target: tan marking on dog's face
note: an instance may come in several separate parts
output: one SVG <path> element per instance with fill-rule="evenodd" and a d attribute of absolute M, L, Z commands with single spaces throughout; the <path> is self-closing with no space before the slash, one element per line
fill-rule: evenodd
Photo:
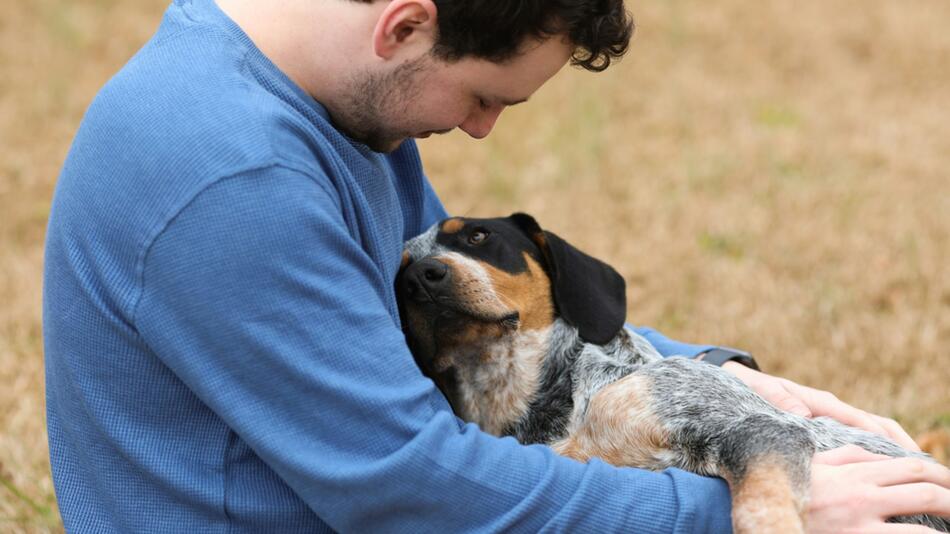
<path fill-rule="evenodd" d="M 528 267 L 525 272 L 513 274 L 484 263 L 456 254 L 450 254 L 438 258 L 452 269 L 456 302 L 459 306 L 479 316 L 502 317 L 518 311 L 520 330 L 537 330 L 549 327 L 554 322 L 554 309 L 549 278 L 540 265 L 528 253 L 523 254 Z"/>
<path fill-rule="evenodd" d="M 496 293 L 510 306 L 519 312 L 521 328 L 525 330 L 543 329 L 549 327 L 554 322 L 554 309 L 551 291 L 551 282 L 544 270 L 526 251 L 523 255 L 528 267 L 527 271 L 515 275 L 486 264 L 486 269 L 491 277 Z"/>
<path fill-rule="evenodd" d="M 410 254 L 408 250 L 403 250 L 401 258 L 400 266 L 400 270 L 406 267 L 409 263 L 411 259 L 411 258 Z"/>
<path fill-rule="evenodd" d="M 500 321 L 504 317 L 511 314 L 516 309 L 505 301 L 504 297 L 498 294 L 487 265 L 462 254 L 453 252 L 435 258 L 448 266 L 451 272 L 453 299 L 453 305 L 465 312 L 483 318 L 496 318 Z M 476 322 L 473 318 L 472 323 Z"/>
<path fill-rule="evenodd" d="M 647 377 L 632 374 L 603 388 L 591 398 L 586 416 L 571 435 L 553 446 L 556 452 L 580 461 L 587 461 L 591 458 L 597 457 L 613 465 L 635 467 L 657 470 L 665 468 L 667 464 L 664 457 L 670 446 L 670 436 L 654 414 L 651 406 L 650 383 Z"/>
<path fill-rule="evenodd" d="M 796 498 L 787 473 L 781 466 L 783 462 L 779 459 L 766 457 L 758 460 L 749 466 L 742 480 L 738 484 L 727 476 L 733 497 L 733 530 L 738 534 L 767 533 L 789 533 L 793 534 L 804 533 L 804 498 Z"/>
<path fill-rule="evenodd" d="M 443 222 L 440 229 L 443 232 L 447 234 L 453 234 L 459 232 L 463 228 L 465 224 L 463 220 L 459 218 L 450 218 Z"/>

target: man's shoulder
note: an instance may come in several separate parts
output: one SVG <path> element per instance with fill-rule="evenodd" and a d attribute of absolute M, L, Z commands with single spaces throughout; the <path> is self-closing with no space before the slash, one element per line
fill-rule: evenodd
<path fill-rule="evenodd" d="M 269 148 L 262 125 L 267 112 L 280 112 L 279 104 L 271 101 L 247 79 L 244 52 L 212 29 L 188 28 L 173 35 L 158 34 L 137 53 L 99 92 L 90 106 L 80 128 L 80 134 L 108 133 L 116 145 L 141 157 L 168 157 L 169 153 L 218 156 L 215 152 L 241 148 L 243 159 L 267 157 Z M 106 140 L 97 135 L 95 142 L 100 145 Z"/>
<path fill-rule="evenodd" d="M 99 176 L 100 183 L 115 177 L 115 188 L 141 188 L 166 183 L 181 191 L 200 189 L 221 178 L 250 169 L 279 165 L 308 169 L 317 175 L 322 169 L 314 165 L 313 153 L 331 146 L 297 109 L 271 87 L 270 80 L 261 78 L 259 58 L 249 58 L 248 43 L 234 42 L 234 38 L 214 26 L 179 25 L 176 31 L 162 29 L 100 90 L 83 119 L 64 168 L 64 179 L 72 179 L 74 174 Z"/>
<path fill-rule="evenodd" d="M 96 239 L 96 261 L 107 256 L 122 257 L 110 263 L 121 266 L 132 276 L 136 259 L 159 231 L 204 190 L 225 179 L 256 170 L 293 169 L 307 174 L 315 182 L 325 181 L 324 168 L 307 164 L 305 146 L 313 146 L 314 140 L 288 142 L 299 134 L 301 117 L 254 78 L 247 65 L 246 50 L 228 41 L 230 37 L 212 28 L 183 24 L 174 32 L 162 30 L 100 90 L 83 119 L 60 175 L 49 224 L 52 237 L 84 242 Z M 99 228 L 97 235 L 85 235 L 82 228 Z M 279 180 L 264 180 L 272 187 L 280 187 Z M 273 173 L 280 178 L 287 173 Z"/>

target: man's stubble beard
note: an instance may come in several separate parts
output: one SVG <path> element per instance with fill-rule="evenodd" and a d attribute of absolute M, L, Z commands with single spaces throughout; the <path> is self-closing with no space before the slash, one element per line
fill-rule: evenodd
<path fill-rule="evenodd" d="M 393 120 L 401 113 L 406 113 L 410 104 L 419 94 L 424 77 L 419 74 L 433 61 L 426 55 L 404 63 L 387 73 L 374 73 L 364 72 L 353 77 L 348 83 L 338 110 L 329 111 L 335 126 L 343 133 L 352 139 L 366 145 L 372 150 L 378 152 L 391 152 L 397 148 L 401 142 L 415 133 L 400 130 L 392 125 Z"/>

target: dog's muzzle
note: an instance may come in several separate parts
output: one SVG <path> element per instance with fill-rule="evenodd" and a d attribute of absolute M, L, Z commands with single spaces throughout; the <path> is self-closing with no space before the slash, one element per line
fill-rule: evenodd
<path fill-rule="evenodd" d="M 451 271 L 446 264 L 433 258 L 425 258 L 407 266 L 403 274 L 402 280 L 404 295 L 415 302 L 436 302 L 439 297 L 447 297 L 451 289 Z"/>

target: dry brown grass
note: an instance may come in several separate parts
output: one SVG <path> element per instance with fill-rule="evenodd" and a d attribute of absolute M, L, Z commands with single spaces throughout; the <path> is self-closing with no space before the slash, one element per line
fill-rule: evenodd
<path fill-rule="evenodd" d="M 632 4 L 640 26 L 630 57 L 604 75 L 565 71 L 527 104 L 506 112 L 492 136 L 478 143 L 456 134 L 421 143 L 427 170 L 452 213 L 490 216 L 520 210 L 534 213 L 543 224 L 618 267 L 628 279 L 631 318 L 680 339 L 735 345 L 754 351 L 768 370 L 835 392 L 850 403 L 897 418 L 914 434 L 950 424 L 950 193 L 950 106 L 950 31 L 950 3 L 942 1 L 830 0 L 825 2 L 739 1 L 652 0 Z M 47 463 L 40 316 L 42 244 L 51 191 L 72 135 L 93 93 L 156 28 L 165 1 L 34 0 L 6 5 L 0 24 L 0 384 L 0 531 L 60 530 Z"/>

